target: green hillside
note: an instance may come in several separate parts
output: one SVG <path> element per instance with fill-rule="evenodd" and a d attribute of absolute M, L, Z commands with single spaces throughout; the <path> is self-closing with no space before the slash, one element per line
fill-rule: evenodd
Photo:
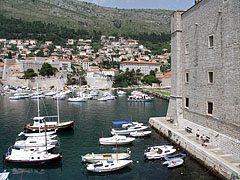
<path fill-rule="evenodd" d="M 157 10 L 147 9 L 140 9 L 132 10 L 102 7 L 98 6 L 94 4 L 75 0 L 7 0 L 0 0 L 0 14 L 8 17 L 12 17 L 32 22 L 33 21 L 41 21 L 47 23 L 51 23 L 55 24 L 59 26 L 65 26 L 70 28 L 79 29 L 94 30 L 103 32 L 110 35 L 114 33 L 121 34 L 123 33 L 134 34 L 142 32 L 142 33 L 146 32 L 149 33 L 153 32 L 158 34 L 162 32 L 169 33 L 170 31 L 170 15 L 173 11 L 156 9 Z"/>

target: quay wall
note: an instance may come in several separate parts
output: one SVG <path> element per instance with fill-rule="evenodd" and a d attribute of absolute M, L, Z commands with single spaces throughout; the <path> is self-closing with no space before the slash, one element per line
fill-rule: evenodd
<path fill-rule="evenodd" d="M 173 141 L 184 149 L 188 152 L 193 155 L 193 157 L 202 162 L 205 166 L 210 167 L 217 173 L 224 177 L 228 179 L 234 180 L 236 179 L 237 180 L 240 176 L 239 168 L 232 166 L 229 162 L 224 160 L 223 158 L 219 159 L 219 156 L 218 156 L 209 150 L 199 144 L 188 138 L 189 135 L 183 135 L 184 132 L 185 134 L 185 129 L 180 129 L 175 125 L 167 121 L 171 118 L 167 117 L 154 117 L 149 119 L 149 121 L 150 125 L 160 133 L 162 134 Z M 194 135 L 190 135 L 191 136 L 195 139 Z"/>

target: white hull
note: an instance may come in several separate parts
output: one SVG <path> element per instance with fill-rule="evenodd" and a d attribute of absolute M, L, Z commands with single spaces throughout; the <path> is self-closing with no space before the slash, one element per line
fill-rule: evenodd
<path fill-rule="evenodd" d="M 101 173 L 102 172 L 110 172 L 118 170 L 123 168 L 127 166 L 133 162 L 132 160 L 115 160 L 113 161 L 104 161 L 94 164 L 90 164 L 87 166 L 87 170 L 89 171 Z"/>
<path fill-rule="evenodd" d="M 93 154 L 87 154 L 83 156 L 82 157 L 82 161 L 85 162 L 93 163 L 95 162 L 107 160 L 117 160 L 115 159 L 121 160 L 128 159 L 130 158 L 130 154 L 128 153 L 113 153 L 101 154 L 97 154 L 91 153 Z"/>
<path fill-rule="evenodd" d="M 115 144 L 120 145 L 129 144 L 133 142 L 135 139 L 135 138 L 123 136 L 111 136 L 113 137 L 105 138 L 101 138 L 99 139 L 99 143 L 103 145 L 117 145 Z"/>
<path fill-rule="evenodd" d="M 171 168 L 179 166 L 183 164 L 184 160 L 180 158 L 178 159 L 177 159 L 166 161 L 162 164 L 165 165 L 167 165 L 168 168 Z"/>
<path fill-rule="evenodd" d="M 132 132 L 131 131 L 130 136 L 135 137 L 144 137 L 149 135 L 153 132 L 151 131 L 135 131 L 137 132 Z"/>
<path fill-rule="evenodd" d="M 111 134 L 113 135 L 117 134 L 122 135 L 127 135 L 131 133 L 132 132 L 140 131 L 144 131 L 144 130 L 148 129 L 148 126 L 132 126 L 134 127 L 130 127 L 126 129 L 118 129 L 120 130 L 116 129 L 112 129 Z"/>

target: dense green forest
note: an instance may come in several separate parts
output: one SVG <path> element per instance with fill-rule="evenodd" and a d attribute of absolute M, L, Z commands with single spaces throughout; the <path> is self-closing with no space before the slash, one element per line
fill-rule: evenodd
<path fill-rule="evenodd" d="M 85 39 L 89 38 L 92 39 L 93 43 L 100 43 L 100 39 L 101 35 L 105 35 L 105 33 L 101 31 L 93 30 L 88 30 L 83 27 L 77 30 L 73 29 L 63 26 L 58 26 L 54 24 L 50 23 L 44 23 L 40 21 L 29 22 L 19 19 L 12 18 L 8 18 L 0 14 L 0 38 L 13 39 L 35 39 L 41 41 L 47 41 L 45 40 L 53 41 L 54 44 L 58 45 L 62 45 L 66 43 L 66 39 L 71 38 L 76 39 L 81 38 Z M 146 47 L 152 50 L 152 54 L 158 54 L 162 53 L 162 48 L 167 48 L 170 52 L 170 34 L 163 33 L 159 34 L 153 33 L 137 33 L 135 34 L 126 32 L 122 34 L 115 34 L 117 33 L 110 34 L 117 37 L 122 36 L 126 38 L 132 38 L 137 40 Z"/>

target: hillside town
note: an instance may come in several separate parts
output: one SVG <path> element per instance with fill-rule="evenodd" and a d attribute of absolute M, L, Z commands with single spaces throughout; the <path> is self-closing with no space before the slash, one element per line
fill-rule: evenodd
<path fill-rule="evenodd" d="M 131 70 L 138 71 L 145 75 L 149 74 L 151 70 L 156 71 L 156 77 L 160 79 L 164 79 L 163 85 L 170 85 L 170 73 L 161 72 L 160 67 L 169 65 L 170 55 L 169 50 L 165 48 L 162 50 L 164 54 L 156 55 L 151 54 L 151 50 L 138 43 L 138 40 L 120 38 L 118 39 L 114 36 L 107 36 L 101 35 L 101 42 L 102 48 L 96 49 L 94 51 L 92 40 L 90 39 L 67 39 L 65 46 L 54 45 L 52 41 L 46 41 L 43 43 L 36 40 L 8 39 L 0 38 L 1 49 L 0 54 L 0 76 L 4 85 L 12 85 L 17 86 L 16 82 L 22 82 L 19 84 L 28 86 L 25 81 L 20 81 L 24 78 L 24 72 L 32 68 L 38 75 L 38 77 L 34 79 L 40 78 L 39 71 L 44 63 L 48 63 L 53 67 L 57 68 L 57 73 L 53 78 L 61 79 L 59 84 L 51 84 L 54 86 L 63 87 L 67 82 L 67 75 L 71 74 L 75 71 L 82 72 L 86 78 L 98 78 L 111 80 L 121 72 L 125 72 L 126 70 L 133 71 Z M 93 85 L 92 81 L 89 79 L 88 84 Z M 102 83 L 93 82 L 95 86 Z M 109 66 L 103 66 L 103 64 L 108 64 Z"/>

